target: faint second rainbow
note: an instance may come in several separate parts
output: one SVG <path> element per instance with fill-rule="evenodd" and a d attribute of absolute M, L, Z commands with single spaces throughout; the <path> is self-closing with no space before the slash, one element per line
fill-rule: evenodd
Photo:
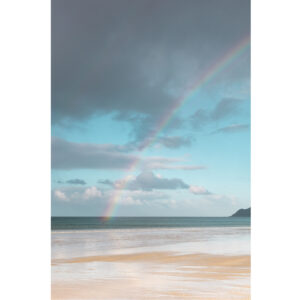
<path fill-rule="evenodd" d="M 206 83 L 218 74 L 225 68 L 234 60 L 242 54 L 250 45 L 250 36 L 246 36 L 220 58 L 216 61 L 207 69 L 195 80 L 191 84 L 187 86 L 184 93 L 177 99 L 167 112 L 157 123 L 155 127 L 141 145 L 139 149 L 140 150 L 140 154 L 130 165 L 127 170 L 127 174 L 133 171 L 136 167 L 140 160 L 142 152 L 153 144 L 156 140 L 159 135 L 162 131 L 168 124 L 172 118 L 187 100 L 199 90 Z M 110 197 L 108 205 L 103 215 L 103 218 L 106 219 L 110 217 L 120 198 L 123 190 L 125 189 L 127 185 L 131 178 L 127 175 L 121 180 L 119 185 L 113 193 L 114 194 Z"/>

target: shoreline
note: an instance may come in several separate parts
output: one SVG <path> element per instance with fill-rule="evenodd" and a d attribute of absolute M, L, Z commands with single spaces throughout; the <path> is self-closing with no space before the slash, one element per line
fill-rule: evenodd
<path fill-rule="evenodd" d="M 51 234 L 76 233 L 87 233 L 92 232 L 90 233 L 99 232 L 110 232 L 114 230 L 123 231 L 129 231 L 136 230 L 134 231 L 153 230 L 161 229 L 164 230 L 182 230 L 186 229 L 190 230 L 213 229 L 225 229 L 223 228 L 247 229 L 251 230 L 251 226 L 249 225 L 234 225 L 232 226 L 210 226 L 188 227 L 140 227 L 136 228 L 132 227 L 124 228 L 102 228 L 104 229 L 99 228 L 91 229 L 93 228 L 83 229 L 51 229 Z"/>

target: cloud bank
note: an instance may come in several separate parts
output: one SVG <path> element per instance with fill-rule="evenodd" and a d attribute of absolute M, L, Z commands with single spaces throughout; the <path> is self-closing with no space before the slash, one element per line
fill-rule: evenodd
<path fill-rule="evenodd" d="M 110 144 L 96 144 L 78 143 L 66 141 L 66 140 L 54 137 L 52 140 L 52 168 L 65 170 L 78 169 L 127 169 L 138 161 L 138 165 L 143 169 L 169 169 L 192 170 L 200 170 L 205 168 L 205 166 L 199 165 L 184 165 L 178 163 L 182 163 L 182 159 L 178 159 L 161 157 L 152 157 L 142 158 L 136 153 L 134 154 L 124 153 L 124 147 Z"/>
<path fill-rule="evenodd" d="M 163 178 L 154 174 L 153 172 L 147 171 L 140 174 L 135 178 L 131 180 L 127 183 L 125 188 L 131 190 L 146 190 L 150 191 L 154 189 L 160 190 L 161 189 L 167 189 L 171 190 L 178 189 L 186 189 L 190 187 L 180 179 L 176 178 L 171 179 Z M 115 182 L 115 187 L 118 188 L 118 186 L 123 186 L 122 181 L 123 180 Z"/>

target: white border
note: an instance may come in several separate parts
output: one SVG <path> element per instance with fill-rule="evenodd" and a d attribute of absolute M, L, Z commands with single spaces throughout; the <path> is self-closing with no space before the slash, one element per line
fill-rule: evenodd
<path fill-rule="evenodd" d="M 1 268 L 2 282 L 0 292 L 0 299 L 50 299 L 50 101 L 50 2 L 37 0 L 1 1 L 0 7 L 1 53 L 0 125 L 1 147 L 0 163 L 1 177 Z M 299 16 L 300 6 L 299 1 L 252 0 L 252 299 L 300 299 L 299 278 L 298 274 L 300 246 L 299 237 L 299 155 L 300 151 L 299 140 L 299 86 L 300 54 L 299 37 L 300 27 Z"/>
<path fill-rule="evenodd" d="M 1 74 L 0 121 L 1 153 L 0 157 L 1 181 L 1 205 L 0 212 L 1 244 L 0 248 L 1 258 L 1 278 L 0 299 L 32 299 L 50 299 L 50 114 L 50 2 L 38 0 L 0 1 L 0 37 L 1 41 L 0 70 Z"/>
<path fill-rule="evenodd" d="M 252 0 L 252 7 L 252 150 L 251 194 L 252 206 L 252 299 L 300 299 L 299 280 L 298 272 L 300 259 L 299 224 L 299 157 L 300 153 L 299 132 L 300 106 L 299 87 L 300 24 L 299 20 L 300 2 L 296 1 Z"/>

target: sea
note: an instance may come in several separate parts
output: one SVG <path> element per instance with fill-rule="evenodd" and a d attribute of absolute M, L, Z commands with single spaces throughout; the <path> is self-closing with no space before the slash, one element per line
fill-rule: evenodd
<path fill-rule="evenodd" d="M 233 255 L 250 253 L 250 218 L 246 217 L 112 217 L 105 220 L 99 217 L 52 217 L 52 228 L 51 232 L 52 246 L 52 259 L 60 258 L 114 254 L 124 254 L 132 252 L 167 251 L 171 249 L 186 253 L 195 253 L 193 252 L 216 254 L 231 254 Z"/>
<path fill-rule="evenodd" d="M 210 227 L 249 227 L 251 222 L 251 217 L 112 217 L 108 219 L 104 219 L 100 217 L 51 217 L 51 231 L 70 230 L 90 230 L 113 229 L 158 228 L 187 228 Z"/>

